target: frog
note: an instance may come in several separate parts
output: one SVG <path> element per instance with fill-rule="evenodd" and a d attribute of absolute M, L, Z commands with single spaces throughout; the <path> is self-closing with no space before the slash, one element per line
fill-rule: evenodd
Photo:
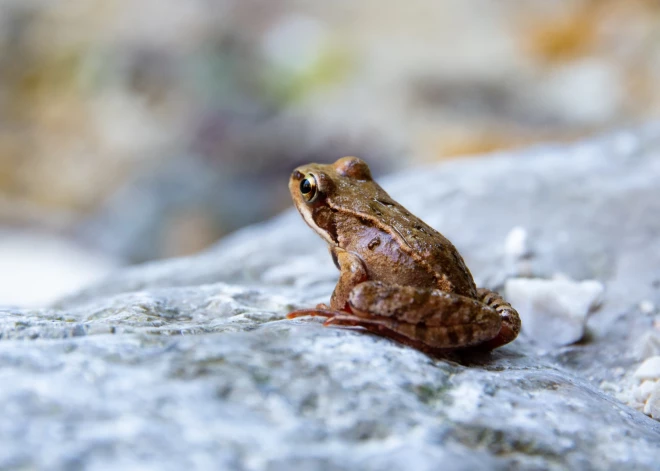
<path fill-rule="evenodd" d="M 313 308 L 300 309 L 287 314 L 289 319 L 305 316 L 319 316 L 327 318 L 323 325 L 358 327 L 429 354 L 475 349 L 489 351 L 509 343 L 517 337 L 522 326 L 518 312 L 496 292 L 485 288 L 477 288 L 472 275 L 455 246 L 443 235 L 414 215 L 390 197 L 374 180 L 366 162 L 356 157 L 342 157 L 332 164 L 313 163 L 296 168 L 289 178 L 289 188 L 294 205 L 308 226 L 327 243 L 331 257 L 341 274 L 328 304 L 322 303 Z"/>

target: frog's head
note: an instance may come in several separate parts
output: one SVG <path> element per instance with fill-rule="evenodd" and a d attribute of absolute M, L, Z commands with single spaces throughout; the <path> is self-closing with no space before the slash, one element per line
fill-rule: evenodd
<path fill-rule="evenodd" d="M 373 183 L 369 167 L 365 162 L 356 157 L 344 157 L 331 164 L 309 164 L 301 166 L 295 169 L 290 177 L 289 188 L 294 204 L 303 217 L 307 224 L 330 244 L 337 244 L 337 238 L 335 220 L 335 212 L 349 208 L 364 199 L 362 189 L 366 184 Z"/>

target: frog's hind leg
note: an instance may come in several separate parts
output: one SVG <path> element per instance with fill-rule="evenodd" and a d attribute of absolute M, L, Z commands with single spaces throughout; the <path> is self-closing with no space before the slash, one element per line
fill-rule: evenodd
<path fill-rule="evenodd" d="M 325 326 L 357 326 L 379 335 L 390 338 L 428 353 L 443 353 L 453 349 L 474 348 L 480 350 L 492 350 L 515 339 L 520 329 L 520 320 L 516 311 L 496 293 L 483 289 L 478 291 L 478 299 L 463 296 L 434 289 L 415 288 L 406 286 L 388 285 L 377 282 L 364 282 L 355 287 L 351 293 L 346 310 L 335 310 L 319 304 L 316 309 L 297 310 L 286 317 L 292 318 L 310 315 L 326 317 Z"/>
<path fill-rule="evenodd" d="M 497 335 L 500 325 L 493 312 L 488 321 L 466 324 L 441 326 L 437 325 L 429 325 L 422 322 L 418 323 L 399 322 L 395 319 L 363 313 L 358 315 L 342 314 L 331 317 L 323 324 L 327 326 L 333 325 L 344 326 L 359 326 L 373 333 L 390 338 L 428 353 L 439 353 L 454 349 L 476 346 L 480 346 L 489 339 Z"/>
<path fill-rule="evenodd" d="M 287 315 L 287 319 L 309 316 L 316 316 L 325 317 L 328 319 L 322 324 L 326 327 L 334 325 L 337 326 L 360 327 L 379 336 L 386 337 L 405 345 L 415 348 L 428 354 L 437 355 L 442 355 L 447 353 L 451 349 L 443 348 L 436 348 L 402 334 L 397 330 L 407 330 L 397 322 L 390 319 L 385 319 L 377 317 L 373 317 L 369 318 L 356 316 L 349 311 L 342 311 L 329 309 L 325 304 L 320 304 L 315 308 L 295 310 Z M 421 331 L 420 326 L 415 329 Z M 419 331 L 415 334 L 419 335 Z"/>
<path fill-rule="evenodd" d="M 407 286 L 389 285 L 377 282 L 366 282 L 359 285 L 352 291 L 349 301 L 352 314 L 335 316 L 327 323 L 337 325 L 359 325 L 371 331 L 392 337 L 384 332 L 395 332 L 398 338 L 405 338 L 408 344 L 412 343 L 424 345 L 429 349 L 440 350 L 479 346 L 496 337 L 501 330 L 502 320 L 497 311 L 476 299 L 434 289 L 416 288 Z"/>
<path fill-rule="evenodd" d="M 514 340 L 518 335 L 521 329 L 521 321 L 519 315 L 516 310 L 497 293 L 481 287 L 478 291 L 478 299 L 484 304 L 494 309 L 500 316 L 502 323 L 502 327 L 499 333 L 492 339 L 484 343 L 482 347 L 486 349 L 493 349 L 506 344 Z"/>

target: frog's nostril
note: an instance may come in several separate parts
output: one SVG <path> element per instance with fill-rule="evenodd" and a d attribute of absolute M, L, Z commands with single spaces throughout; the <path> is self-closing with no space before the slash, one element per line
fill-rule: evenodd
<path fill-rule="evenodd" d="M 296 180 L 300 180 L 304 178 L 304 174 L 297 170 L 295 170 L 292 175 L 292 178 Z"/>

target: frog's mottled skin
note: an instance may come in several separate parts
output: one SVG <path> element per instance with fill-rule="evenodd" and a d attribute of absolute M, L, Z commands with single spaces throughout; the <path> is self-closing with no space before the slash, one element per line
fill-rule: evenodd
<path fill-rule="evenodd" d="M 518 313 L 496 293 L 476 288 L 473 278 L 457 250 L 446 238 L 395 202 L 372 178 L 367 164 L 354 157 L 344 157 L 331 165 L 311 164 L 297 168 L 290 178 L 289 187 L 295 205 L 309 226 L 328 242 L 334 261 L 342 273 L 328 306 L 320 305 L 315 309 L 296 311 L 288 316 L 317 315 L 329 317 L 327 324 L 360 326 L 428 352 L 455 348 L 477 346 L 490 350 L 516 339 L 520 329 Z M 301 183 L 306 179 L 314 184 L 313 193 L 303 193 Z"/>

